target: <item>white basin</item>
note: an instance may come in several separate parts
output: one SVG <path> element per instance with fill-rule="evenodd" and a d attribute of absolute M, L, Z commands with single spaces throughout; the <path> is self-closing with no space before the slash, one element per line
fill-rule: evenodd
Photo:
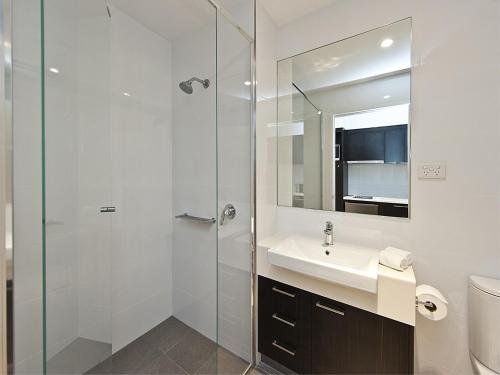
<path fill-rule="evenodd" d="M 364 247 L 342 243 L 336 243 L 332 246 L 323 247 L 320 236 L 316 239 L 294 235 L 286 238 L 276 246 L 269 249 L 267 255 L 269 263 L 278 266 L 311 276 L 339 284 L 373 293 L 377 293 L 377 279 L 378 273 L 379 251 Z M 328 249 L 329 255 L 325 254 Z"/>

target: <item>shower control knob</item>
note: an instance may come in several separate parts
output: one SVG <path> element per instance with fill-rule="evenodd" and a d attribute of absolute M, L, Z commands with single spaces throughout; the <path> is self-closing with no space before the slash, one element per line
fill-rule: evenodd
<path fill-rule="evenodd" d="M 227 204 L 224 208 L 222 213 L 221 215 L 220 224 L 221 226 L 224 225 L 225 218 L 234 219 L 236 215 L 236 211 L 235 207 L 231 204 Z"/>

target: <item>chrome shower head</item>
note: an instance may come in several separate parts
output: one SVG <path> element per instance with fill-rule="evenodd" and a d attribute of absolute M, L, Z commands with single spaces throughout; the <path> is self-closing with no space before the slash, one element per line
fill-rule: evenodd
<path fill-rule="evenodd" d="M 181 82 L 179 85 L 180 89 L 187 94 L 192 94 L 193 92 L 192 81 L 196 81 L 202 84 L 205 89 L 209 87 L 210 86 L 210 82 L 208 79 L 202 80 L 196 77 L 194 77 L 186 81 Z"/>
<path fill-rule="evenodd" d="M 192 94 L 193 92 L 192 84 L 191 83 L 187 81 L 184 81 L 179 84 L 180 89 L 187 94 Z"/>

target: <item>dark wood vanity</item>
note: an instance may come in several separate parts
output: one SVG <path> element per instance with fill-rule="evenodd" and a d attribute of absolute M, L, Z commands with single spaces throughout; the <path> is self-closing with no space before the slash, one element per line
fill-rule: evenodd
<path fill-rule="evenodd" d="M 265 361 L 269 359 L 296 373 L 303 374 L 345 374 L 349 373 L 372 374 L 413 374 L 413 347 L 414 327 L 353 307 L 264 277 L 259 275 L 258 295 L 259 299 L 258 320 L 259 324 L 258 335 L 259 339 L 258 348 Z"/>

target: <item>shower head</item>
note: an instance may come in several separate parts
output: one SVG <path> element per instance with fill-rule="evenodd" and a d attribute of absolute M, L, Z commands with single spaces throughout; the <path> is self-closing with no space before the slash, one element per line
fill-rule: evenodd
<path fill-rule="evenodd" d="M 205 89 L 209 87 L 210 83 L 209 79 L 202 80 L 196 77 L 194 77 L 186 81 L 181 82 L 179 85 L 180 89 L 187 94 L 192 94 L 193 92 L 192 81 L 196 81 L 202 84 Z"/>

